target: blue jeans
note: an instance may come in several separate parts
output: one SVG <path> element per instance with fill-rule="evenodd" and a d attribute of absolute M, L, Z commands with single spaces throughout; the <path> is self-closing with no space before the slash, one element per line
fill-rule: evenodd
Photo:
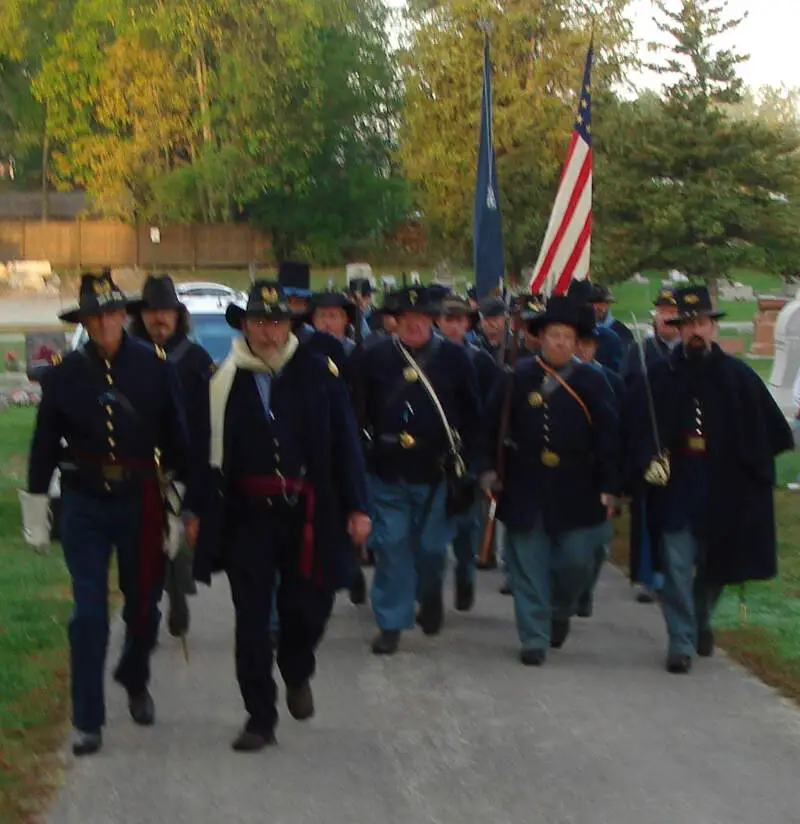
<path fill-rule="evenodd" d="M 724 587 L 719 584 L 709 582 L 704 575 L 704 565 L 706 545 L 687 529 L 679 532 L 666 533 L 662 536 L 664 563 L 664 585 L 661 598 L 662 607 L 667 626 L 670 653 L 693 656 L 696 649 L 698 632 L 710 628 L 711 616 Z"/>
<path fill-rule="evenodd" d="M 371 544 L 375 554 L 375 571 L 371 592 L 371 603 L 378 627 L 384 631 L 403 630 L 413 627 L 415 602 L 431 595 L 441 594 L 445 572 L 448 544 L 452 541 L 453 527 L 445 511 L 446 488 L 443 482 L 432 488 L 427 484 L 413 484 L 403 481 L 387 482 L 373 476 L 371 480 L 374 499 L 375 515 Z"/>
<path fill-rule="evenodd" d="M 455 560 L 455 575 L 457 584 L 474 584 L 476 576 L 476 561 L 481 529 L 481 522 L 480 518 L 481 506 L 480 502 L 476 501 L 469 510 L 453 518 L 453 526 L 455 533 L 452 542 L 453 553 Z"/>
<path fill-rule="evenodd" d="M 539 526 L 527 532 L 508 531 L 505 557 L 514 601 L 517 630 L 522 648 L 526 650 L 546 650 L 550 644 L 551 621 L 567 621 L 575 612 L 579 598 L 590 586 L 597 564 L 597 548 L 610 540 L 612 527 L 609 521 L 597 526 L 572 530 L 551 537 Z"/>
<path fill-rule="evenodd" d="M 112 551 L 116 547 L 120 588 L 124 596 L 123 618 L 126 628 L 123 650 L 114 677 L 131 692 L 141 692 L 150 679 L 150 656 L 157 637 L 160 615 L 158 605 L 163 591 L 163 573 L 156 575 L 147 595 L 147 604 L 142 604 L 140 550 L 139 545 L 142 510 L 141 498 L 137 493 L 118 498 L 93 496 L 67 487 L 62 492 L 61 536 L 65 560 L 72 580 L 74 606 L 69 625 L 72 688 L 73 724 L 77 729 L 88 732 L 98 730 L 105 724 L 104 671 L 109 633 L 108 572 Z M 156 562 L 163 563 L 163 553 Z"/>

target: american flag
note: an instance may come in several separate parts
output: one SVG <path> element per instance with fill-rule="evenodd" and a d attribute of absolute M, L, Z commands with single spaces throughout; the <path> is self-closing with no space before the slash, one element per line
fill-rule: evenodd
<path fill-rule="evenodd" d="M 590 45 L 587 55 L 578 111 L 568 152 L 543 244 L 530 283 L 533 294 L 564 294 L 572 279 L 581 280 L 589 277 L 592 216 L 592 149 L 591 126 L 591 72 L 593 49 Z"/>

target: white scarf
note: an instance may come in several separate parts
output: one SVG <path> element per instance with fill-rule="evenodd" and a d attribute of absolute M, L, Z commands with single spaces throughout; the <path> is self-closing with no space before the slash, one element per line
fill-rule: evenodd
<path fill-rule="evenodd" d="M 298 340 L 294 334 L 290 334 L 287 343 L 284 348 L 265 361 L 253 353 L 243 338 L 234 337 L 231 352 L 210 380 L 210 429 L 211 433 L 210 454 L 210 465 L 217 470 L 222 466 L 224 443 L 224 427 L 226 406 L 235 375 L 240 370 L 277 375 L 293 357 L 298 347 Z"/>

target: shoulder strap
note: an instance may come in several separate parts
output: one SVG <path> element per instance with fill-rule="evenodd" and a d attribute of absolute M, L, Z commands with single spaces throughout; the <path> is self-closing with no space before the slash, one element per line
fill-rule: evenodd
<path fill-rule="evenodd" d="M 192 346 L 192 342 L 188 338 L 184 337 L 182 341 L 173 349 L 167 353 L 167 359 L 174 364 L 177 365 L 188 352 Z"/>
<path fill-rule="evenodd" d="M 459 476 L 466 474 L 466 468 L 458 446 L 456 442 L 456 436 L 448 421 L 440 400 L 422 366 L 418 361 L 416 361 L 400 340 L 396 338 L 396 345 L 407 362 L 418 374 L 420 383 L 426 391 L 438 414 L 445 430 L 451 453 L 455 459 L 456 467 L 456 472 Z"/>
<path fill-rule="evenodd" d="M 581 397 L 567 381 L 558 372 L 554 370 L 548 365 L 537 355 L 536 362 L 540 365 L 547 375 L 561 385 L 579 405 L 583 411 L 589 425 L 592 425 L 592 419 L 587 406 Z"/>

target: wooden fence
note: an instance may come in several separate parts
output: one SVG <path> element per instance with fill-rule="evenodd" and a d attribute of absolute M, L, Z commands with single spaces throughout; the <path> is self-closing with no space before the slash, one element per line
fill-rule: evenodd
<path fill-rule="evenodd" d="M 242 224 L 187 225 L 159 227 L 156 240 L 151 234 L 151 227 L 145 224 L 129 225 L 118 221 L 80 219 L 56 221 L 26 220 L 0 220 L 0 262 L 15 260 L 47 260 L 55 267 L 84 268 L 105 266 L 120 267 L 229 268 L 245 267 L 251 262 L 269 262 L 271 258 L 269 238 L 262 232 Z"/>

